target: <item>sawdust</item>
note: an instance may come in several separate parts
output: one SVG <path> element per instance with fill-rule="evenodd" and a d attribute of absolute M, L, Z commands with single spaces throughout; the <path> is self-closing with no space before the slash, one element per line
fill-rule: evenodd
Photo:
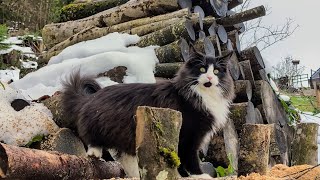
<path fill-rule="evenodd" d="M 291 167 L 285 166 L 287 165 L 278 164 L 273 167 L 267 174 L 268 175 L 261 175 L 257 173 L 253 173 L 246 177 L 242 176 L 237 179 L 242 180 L 288 180 L 292 179 L 307 180 L 320 180 L 320 167 L 318 167 L 312 168 L 315 166 L 307 165 L 300 165 Z"/>

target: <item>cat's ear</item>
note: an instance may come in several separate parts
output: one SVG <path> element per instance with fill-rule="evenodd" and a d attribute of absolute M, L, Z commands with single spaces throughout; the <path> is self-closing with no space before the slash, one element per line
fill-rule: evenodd
<path fill-rule="evenodd" d="M 230 51 L 225 55 L 220 57 L 219 60 L 221 62 L 226 64 L 227 63 L 228 63 L 234 53 L 234 51 Z"/>
<path fill-rule="evenodd" d="M 189 55 L 191 55 L 197 53 L 197 51 L 192 43 L 190 41 L 189 46 Z"/>

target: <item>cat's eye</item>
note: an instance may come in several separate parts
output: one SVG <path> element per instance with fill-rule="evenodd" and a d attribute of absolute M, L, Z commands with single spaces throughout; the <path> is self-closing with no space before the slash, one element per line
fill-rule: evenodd
<path fill-rule="evenodd" d="M 215 74 L 218 74 L 219 72 L 220 71 L 216 69 L 212 72 Z"/>
<path fill-rule="evenodd" d="M 205 73 L 206 71 L 207 70 L 203 67 L 201 67 L 200 70 L 200 72 Z"/>

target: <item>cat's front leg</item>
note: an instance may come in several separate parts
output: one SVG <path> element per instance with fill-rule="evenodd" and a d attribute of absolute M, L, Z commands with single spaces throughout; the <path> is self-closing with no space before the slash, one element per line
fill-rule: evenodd
<path fill-rule="evenodd" d="M 188 169 L 187 170 L 192 178 L 201 179 L 212 179 L 212 177 L 208 174 L 203 173 L 201 169 L 199 155 L 198 150 L 194 150 L 190 152 L 191 154 L 189 155 L 190 159 L 188 161 L 188 166 L 187 164 Z"/>
<path fill-rule="evenodd" d="M 98 146 L 93 146 L 89 144 L 88 146 L 87 155 L 93 157 L 95 157 L 99 159 L 102 158 L 102 152 L 103 148 Z"/>

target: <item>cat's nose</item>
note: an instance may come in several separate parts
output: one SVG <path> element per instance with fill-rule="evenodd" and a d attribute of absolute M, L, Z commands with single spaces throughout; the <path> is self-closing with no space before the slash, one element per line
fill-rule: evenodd
<path fill-rule="evenodd" d="M 207 76 L 207 77 L 210 81 L 212 78 L 211 76 Z"/>

